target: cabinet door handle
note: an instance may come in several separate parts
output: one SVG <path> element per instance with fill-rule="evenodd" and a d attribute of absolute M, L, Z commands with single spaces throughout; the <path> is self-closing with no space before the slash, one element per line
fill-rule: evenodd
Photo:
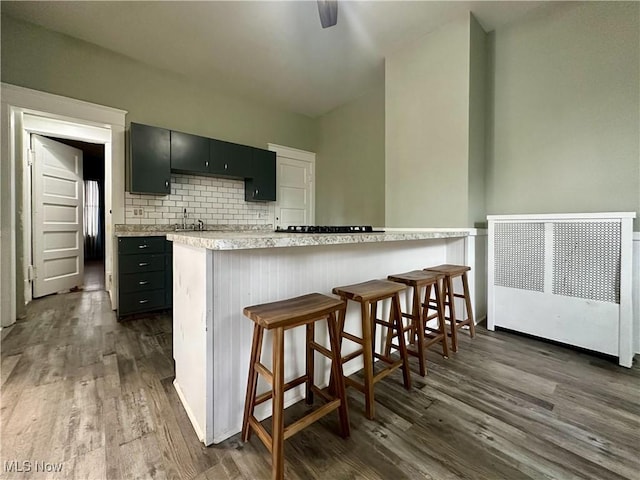
<path fill-rule="evenodd" d="M 254 197 L 258 195 L 259 191 L 260 190 L 256 189 L 254 195 Z"/>
<path fill-rule="evenodd" d="M 224 169 L 227 170 L 228 169 L 228 165 L 226 162 L 224 165 Z"/>
<path fill-rule="evenodd" d="M 146 281 L 141 281 L 137 282 L 142 286 L 142 285 L 146 285 L 150 282 Z"/>
<path fill-rule="evenodd" d="M 210 166 L 209 165 L 209 161 L 206 161 L 205 164 L 206 167 Z"/>
<path fill-rule="evenodd" d="M 147 266 L 150 264 L 147 262 L 139 262 L 139 266 L 142 267 Z"/>
<path fill-rule="evenodd" d="M 144 244 L 145 245 L 139 245 L 138 247 L 139 249 L 143 249 L 148 248 L 148 245 Z"/>
<path fill-rule="evenodd" d="M 167 179 L 165 182 L 165 187 L 168 188 L 169 186 L 169 182 Z"/>
<path fill-rule="evenodd" d="M 139 300 L 138 304 L 139 303 L 140 304 L 144 304 L 148 303 L 149 300 L 147 299 L 143 299 L 145 300 Z"/>

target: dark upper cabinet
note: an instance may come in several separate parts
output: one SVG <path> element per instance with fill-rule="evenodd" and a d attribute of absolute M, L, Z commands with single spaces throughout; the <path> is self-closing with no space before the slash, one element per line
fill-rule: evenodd
<path fill-rule="evenodd" d="M 188 174 L 245 179 L 245 201 L 276 201 L 276 153 L 247 146 L 199 136 L 140 124 L 132 123 L 130 133 L 130 159 L 128 171 L 129 192 L 166 195 L 170 193 L 170 178 L 171 171 Z"/>
<path fill-rule="evenodd" d="M 170 193 L 170 130 L 134 123 L 132 123 L 130 130 L 130 157 L 128 175 L 129 192 L 135 193 L 156 194 L 166 195 Z"/>
<path fill-rule="evenodd" d="M 252 149 L 251 147 L 213 139 L 210 139 L 210 168 L 209 173 L 213 175 L 240 178 L 245 178 L 251 173 Z"/>
<path fill-rule="evenodd" d="M 252 150 L 251 177 L 245 180 L 245 201 L 276 201 L 276 153 L 270 151 L 254 148 Z"/>
<path fill-rule="evenodd" d="M 195 135 L 179 132 L 171 131 L 171 170 L 184 173 L 195 173 L 208 174 L 210 171 L 210 139 Z"/>

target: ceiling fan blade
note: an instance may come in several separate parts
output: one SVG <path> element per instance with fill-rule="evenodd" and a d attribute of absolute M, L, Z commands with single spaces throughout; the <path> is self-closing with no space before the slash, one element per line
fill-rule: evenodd
<path fill-rule="evenodd" d="M 327 28 L 336 25 L 337 21 L 338 9 L 338 4 L 337 0 L 317 0 L 318 9 L 321 23 L 323 28 Z"/>

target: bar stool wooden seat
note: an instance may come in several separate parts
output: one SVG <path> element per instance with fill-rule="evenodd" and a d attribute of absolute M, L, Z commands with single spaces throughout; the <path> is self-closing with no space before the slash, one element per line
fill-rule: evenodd
<path fill-rule="evenodd" d="M 272 477 L 274 479 L 284 479 L 284 440 L 331 412 L 337 409 L 339 414 L 340 434 L 344 439 L 349 436 L 350 430 L 340 354 L 338 322 L 336 312 L 343 316 L 346 306 L 344 301 L 317 293 L 313 293 L 287 300 L 244 308 L 244 315 L 255 322 L 243 420 L 242 435 L 243 442 L 249 441 L 252 429 L 272 454 Z M 285 383 L 284 374 L 284 332 L 289 329 L 306 325 L 306 371 L 304 375 Z M 284 427 L 284 392 L 303 383 L 306 383 L 306 402 L 312 405 L 314 392 L 323 398 L 327 403 L 288 426 Z M 332 384 L 331 393 L 314 385 L 314 352 L 318 352 L 331 359 L 331 372 Z M 255 406 L 272 398 L 272 431 L 270 435 L 254 415 Z M 272 371 L 268 370 L 260 361 L 264 331 L 272 329 Z M 315 342 L 314 335 L 315 321 L 327 319 L 330 344 L 329 349 Z M 271 385 L 271 390 L 257 396 L 258 373 Z"/>
<path fill-rule="evenodd" d="M 402 332 L 402 321 L 399 297 L 399 292 L 405 290 L 406 286 L 386 280 L 373 280 L 362 283 L 334 288 L 333 293 L 339 296 L 345 301 L 349 300 L 359 303 L 361 308 L 362 338 L 344 331 L 345 321 L 345 312 L 340 312 L 339 319 L 340 345 L 342 345 L 342 339 L 346 339 L 362 347 L 353 352 L 341 358 L 343 364 L 362 355 L 364 362 L 364 384 L 348 378 L 344 379 L 346 386 L 352 386 L 365 394 L 365 416 L 369 419 L 374 419 L 374 385 L 388 375 L 397 368 L 402 368 L 404 385 L 406 389 L 411 389 L 411 383 L 407 351 L 404 336 Z M 376 325 L 381 325 L 395 331 L 394 335 L 399 339 L 396 347 L 400 353 L 400 358 L 396 360 L 390 357 L 389 353 L 377 353 L 374 346 Z M 391 298 L 391 304 L 389 320 L 385 321 L 377 318 L 377 302 Z M 375 374 L 373 366 L 374 359 L 380 359 L 387 367 Z"/>
<path fill-rule="evenodd" d="M 444 299 L 443 303 L 445 310 L 445 318 L 450 322 L 450 333 L 452 340 L 452 348 L 454 352 L 458 352 L 458 345 L 457 330 L 466 325 L 469 326 L 471 338 L 475 336 L 475 326 L 468 283 L 467 272 L 471 270 L 471 266 L 444 264 L 434 267 L 425 268 L 425 271 L 440 273 L 445 275 L 443 294 Z M 467 318 L 458 319 L 455 310 L 455 298 L 460 298 L 464 299 L 467 314 Z M 453 285 L 453 279 L 461 276 L 463 290 L 462 293 L 455 293 Z M 433 308 L 434 300 L 429 301 L 429 308 Z M 448 317 L 446 314 L 446 307 L 448 307 Z"/>
<path fill-rule="evenodd" d="M 404 284 L 412 288 L 412 307 L 410 313 L 402 313 L 402 317 L 410 320 L 409 324 L 403 327 L 403 333 L 409 332 L 409 344 L 407 348 L 408 354 L 418 357 L 420 375 L 424 376 L 426 372 L 426 348 L 435 343 L 441 342 L 444 357 L 448 358 L 449 353 L 441 292 L 441 284 L 446 275 L 422 270 L 415 270 L 409 272 L 387 276 L 388 280 Z M 436 313 L 429 315 L 428 303 L 431 296 L 432 287 L 435 292 L 436 306 Z M 437 328 L 429 328 L 428 321 L 435 318 L 439 319 Z M 387 335 L 387 353 L 392 345 L 391 335 Z M 424 289 L 424 302 L 421 301 L 421 293 Z M 417 339 L 417 349 L 409 347 L 416 344 Z"/>

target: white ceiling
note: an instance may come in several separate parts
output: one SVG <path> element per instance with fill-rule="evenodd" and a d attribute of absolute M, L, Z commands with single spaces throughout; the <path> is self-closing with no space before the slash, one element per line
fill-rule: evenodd
<path fill-rule="evenodd" d="M 63 1 L 48 2 L 1 1 L 2 12 L 100 46 L 153 66 L 179 73 L 211 87 L 269 103 L 285 110 L 301 113 L 314 117 L 325 113 L 365 92 L 384 77 L 384 56 L 405 42 L 425 34 L 469 11 L 473 12 L 485 30 L 490 31 L 513 20 L 545 2 L 509 1 L 340 1 L 337 26 L 322 30 L 315 1 L 292 1 L 147 2 L 127 1 L 123 2 Z"/>

